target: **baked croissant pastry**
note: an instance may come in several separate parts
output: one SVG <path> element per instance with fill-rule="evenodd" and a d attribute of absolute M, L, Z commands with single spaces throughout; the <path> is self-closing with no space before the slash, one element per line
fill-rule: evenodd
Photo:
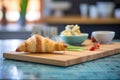
<path fill-rule="evenodd" d="M 56 42 L 48 38 L 45 38 L 40 35 L 36 35 L 38 34 L 34 35 L 33 36 L 29 38 L 20 45 L 18 47 L 16 50 L 18 52 L 47 52 L 60 51 L 64 51 L 66 48 L 67 47 L 64 43 L 60 42 Z"/>

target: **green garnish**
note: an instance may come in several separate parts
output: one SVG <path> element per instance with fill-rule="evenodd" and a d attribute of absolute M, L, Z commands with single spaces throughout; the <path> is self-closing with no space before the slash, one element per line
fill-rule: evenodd
<path fill-rule="evenodd" d="M 81 51 L 88 50 L 84 47 L 76 46 L 68 45 L 67 48 L 68 51 Z"/>

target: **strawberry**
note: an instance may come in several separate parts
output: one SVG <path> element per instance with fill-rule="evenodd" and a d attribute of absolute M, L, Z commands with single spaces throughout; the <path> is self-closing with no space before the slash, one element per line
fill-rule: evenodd
<path fill-rule="evenodd" d="M 91 39 L 92 42 L 97 42 L 95 38 L 92 36 Z"/>
<path fill-rule="evenodd" d="M 89 50 L 92 51 L 96 50 L 95 49 L 94 45 L 93 47 L 92 45 Z"/>
<path fill-rule="evenodd" d="M 99 43 L 95 42 L 94 42 L 92 46 L 91 46 L 89 50 L 92 51 L 96 50 L 94 49 L 99 49 L 100 45 Z"/>
<path fill-rule="evenodd" d="M 99 43 L 96 43 L 96 47 L 97 49 L 101 46 L 100 45 Z"/>

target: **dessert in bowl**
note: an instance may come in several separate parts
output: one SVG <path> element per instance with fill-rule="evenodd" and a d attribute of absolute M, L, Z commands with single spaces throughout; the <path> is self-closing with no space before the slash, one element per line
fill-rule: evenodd
<path fill-rule="evenodd" d="M 76 25 L 68 25 L 64 28 L 66 29 L 62 31 L 60 35 L 61 39 L 66 43 L 71 45 L 75 45 L 78 46 L 82 44 L 88 37 L 88 33 L 81 33 L 80 28 L 80 26 Z"/>
<path fill-rule="evenodd" d="M 91 33 L 93 34 L 92 35 L 96 40 L 96 41 L 102 44 L 111 43 L 111 42 L 113 39 L 115 35 L 115 32 L 113 31 L 95 31 Z"/>

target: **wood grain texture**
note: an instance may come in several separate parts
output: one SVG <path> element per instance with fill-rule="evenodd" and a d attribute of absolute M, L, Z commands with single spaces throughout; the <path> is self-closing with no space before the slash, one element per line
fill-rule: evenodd
<path fill-rule="evenodd" d="M 34 53 L 18 52 L 5 52 L 3 55 L 4 58 L 12 59 L 17 60 L 32 62 L 47 64 L 61 66 L 68 66 L 76 64 L 83 62 L 84 62 L 96 59 L 107 56 L 115 54 L 120 53 L 120 43 L 116 42 L 112 42 L 111 44 L 107 44 L 101 45 L 100 49 L 96 49 L 95 51 L 90 51 L 88 50 L 79 52 L 71 51 L 65 51 L 65 53 L 58 52 L 50 53 Z M 91 43 L 88 40 L 85 45 L 86 48 L 90 48 L 89 47 Z"/>

